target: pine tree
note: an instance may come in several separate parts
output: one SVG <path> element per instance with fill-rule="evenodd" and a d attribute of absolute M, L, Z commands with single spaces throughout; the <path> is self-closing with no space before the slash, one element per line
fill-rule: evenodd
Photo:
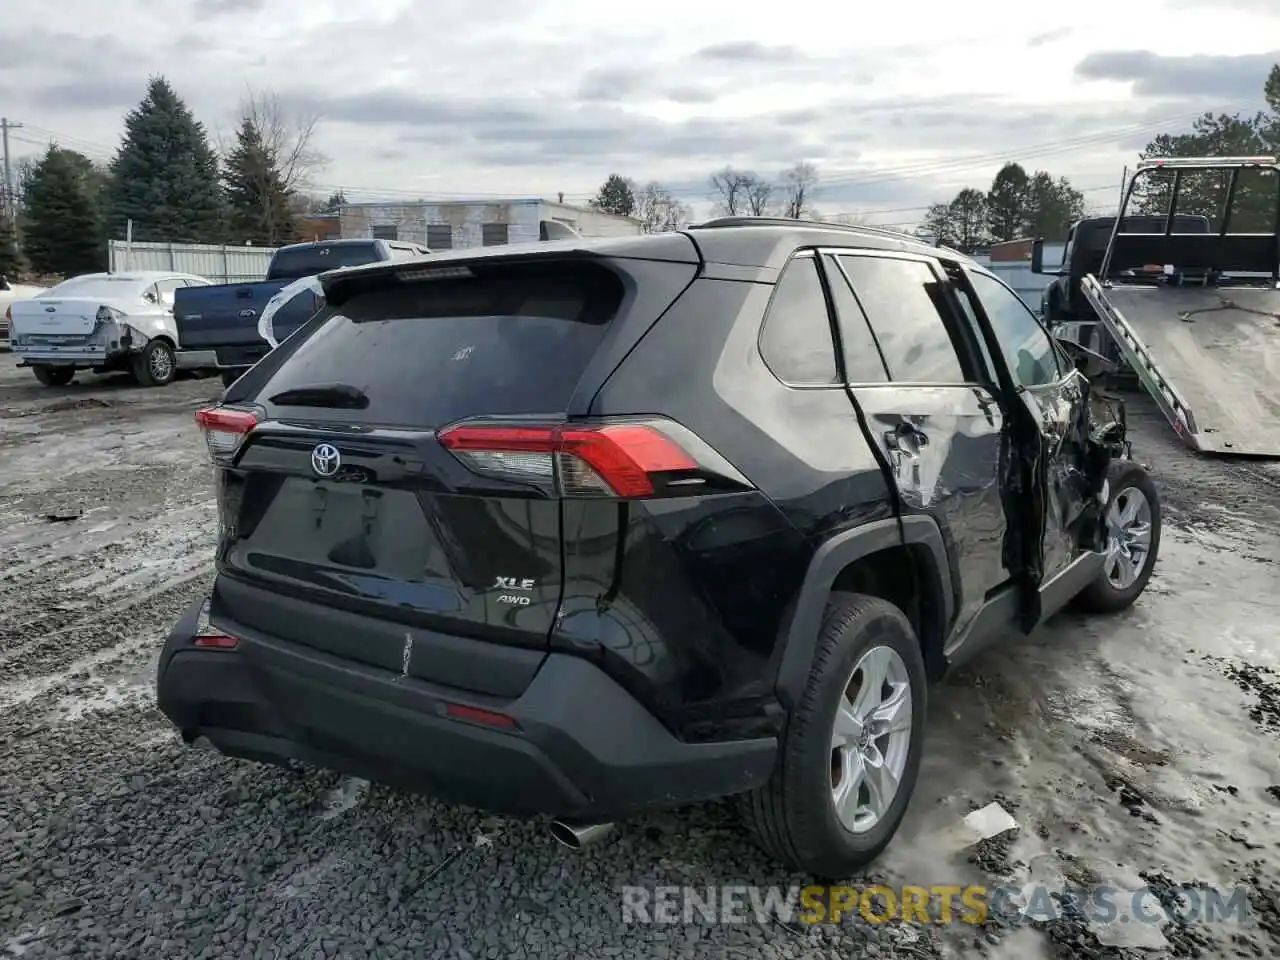
<path fill-rule="evenodd" d="M 1074 188 L 1066 177 L 1055 178 L 1046 171 L 1037 171 L 1029 177 L 1027 192 L 1027 234 L 1033 237 L 1040 237 L 1052 241 L 1064 241 L 1072 223 L 1084 216 L 1085 206 L 1083 194 Z"/>
<path fill-rule="evenodd" d="M 98 185 L 92 179 L 93 164 L 83 155 L 51 145 L 39 162 L 32 168 L 24 186 L 24 205 L 22 219 L 25 253 L 35 273 L 68 276 L 105 269 L 107 256 L 102 238 L 101 215 L 98 200 Z"/>
<path fill-rule="evenodd" d="M 1011 162 L 1004 165 L 995 176 L 986 198 L 988 225 L 992 239 L 997 242 L 1016 239 L 1023 235 L 1027 228 L 1030 179 L 1024 168 L 1019 164 Z"/>
<path fill-rule="evenodd" d="M 593 206 L 602 211 L 623 216 L 629 216 L 634 212 L 636 204 L 634 192 L 627 180 L 617 173 L 610 175 L 601 187 L 597 196 L 592 202 Z"/>
<path fill-rule="evenodd" d="M 123 236 L 128 221 L 133 220 L 133 238 L 138 241 L 179 242 L 220 242 L 224 240 L 225 210 L 219 179 L 218 161 L 205 130 L 163 77 L 152 77 L 145 98 L 125 119 L 125 139 L 111 165 L 109 228 L 113 236 Z"/>
<path fill-rule="evenodd" d="M 296 232 L 293 198 L 285 185 L 277 160 L 264 142 L 261 132 L 251 118 L 244 118 L 238 132 L 236 147 L 226 159 L 223 180 L 227 203 L 231 238 L 236 242 L 248 242 L 269 246 L 292 242 Z"/>

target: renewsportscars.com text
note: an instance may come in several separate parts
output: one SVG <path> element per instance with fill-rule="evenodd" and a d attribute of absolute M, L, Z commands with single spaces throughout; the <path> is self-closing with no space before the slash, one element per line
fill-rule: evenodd
<path fill-rule="evenodd" d="M 738 885 L 702 887 L 622 887 L 622 913 L 624 924 L 750 923 L 797 922 L 810 924 L 847 922 L 941 924 L 962 923 L 976 925 L 996 916 L 1011 922 L 1049 921 L 1071 914 L 1095 923 L 1134 922 L 1158 926 L 1171 921 L 1181 924 L 1243 922 L 1250 910 L 1246 888 L 1167 887 L 1126 890 L 1111 887 L 1053 888 L 1042 885 L 991 887 L 981 885 L 885 886 L 795 886 L 787 888 Z"/>

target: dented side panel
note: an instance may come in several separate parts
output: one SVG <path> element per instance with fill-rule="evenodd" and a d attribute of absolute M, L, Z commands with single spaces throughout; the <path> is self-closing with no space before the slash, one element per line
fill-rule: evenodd
<path fill-rule="evenodd" d="M 1014 554 L 1008 541 L 1018 526 L 1009 513 L 1006 477 L 1010 458 L 1004 415 L 994 397 L 980 386 L 856 385 L 851 390 L 865 417 L 868 431 L 886 460 L 904 515 L 927 514 L 939 524 L 950 563 L 953 590 L 957 596 L 955 629 L 962 630 L 984 604 L 990 591 L 1011 579 Z"/>

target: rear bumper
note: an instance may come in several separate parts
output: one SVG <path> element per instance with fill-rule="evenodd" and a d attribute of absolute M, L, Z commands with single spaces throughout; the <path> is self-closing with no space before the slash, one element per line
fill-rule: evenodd
<path fill-rule="evenodd" d="M 189 740 L 202 735 L 226 755 L 268 762 L 301 761 L 383 783 L 428 792 L 450 802 L 514 816 L 548 814 L 565 818 L 602 820 L 717 798 L 761 786 L 772 772 L 777 745 L 774 739 L 689 744 L 678 740 L 621 687 L 585 659 L 550 653 L 525 691 L 513 701 L 484 697 L 359 664 L 223 623 L 216 628 L 242 639 L 237 650 L 208 650 L 191 646 L 202 604 L 196 602 L 173 630 L 160 657 L 157 678 L 158 706 Z M 504 729 L 448 716 L 448 703 L 498 712 L 515 720 L 517 729 Z"/>
<path fill-rule="evenodd" d="M 101 346 L 71 346 L 61 347 L 40 345 L 42 346 L 11 346 L 12 353 L 21 360 L 19 365 L 47 364 L 53 366 L 70 366 L 80 369 L 103 367 L 128 356 L 128 352 L 119 350 L 112 352 Z"/>
<path fill-rule="evenodd" d="M 181 369 L 199 369 L 218 368 L 219 366 L 216 352 L 212 350 L 178 350 L 175 355 L 177 367 Z"/>
<path fill-rule="evenodd" d="M 254 365 L 271 350 L 265 342 L 260 344 L 219 346 L 211 348 L 183 349 L 176 352 L 178 367 L 184 369 L 246 370 Z"/>

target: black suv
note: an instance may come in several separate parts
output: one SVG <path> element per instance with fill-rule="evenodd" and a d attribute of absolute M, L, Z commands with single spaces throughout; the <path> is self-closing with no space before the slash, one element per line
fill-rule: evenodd
<path fill-rule="evenodd" d="M 561 842 L 577 845 L 629 813 L 734 795 L 767 851 L 823 877 L 844 877 L 887 845 L 907 806 L 920 761 L 928 685 L 990 638 L 1031 629 L 1072 600 L 1099 612 L 1127 608 L 1145 588 L 1158 552 L 1160 512 L 1152 482 L 1127 456 L 1123 420 L 1098 417 L 1088 383 L 1011 289 L 962 255 L 882 231 L 786 220 L 728 219 L 660 235 L 462 250 L 324 275 L 327 307 L 196 416 L 216 469 L 220 524 L 215 588 L 173 629 L 158 666 L 158 703 L 188 742 L 201 735 L 227 755 L 279 763 L 303 761 L 513 816 L 549 814 Z"/>

